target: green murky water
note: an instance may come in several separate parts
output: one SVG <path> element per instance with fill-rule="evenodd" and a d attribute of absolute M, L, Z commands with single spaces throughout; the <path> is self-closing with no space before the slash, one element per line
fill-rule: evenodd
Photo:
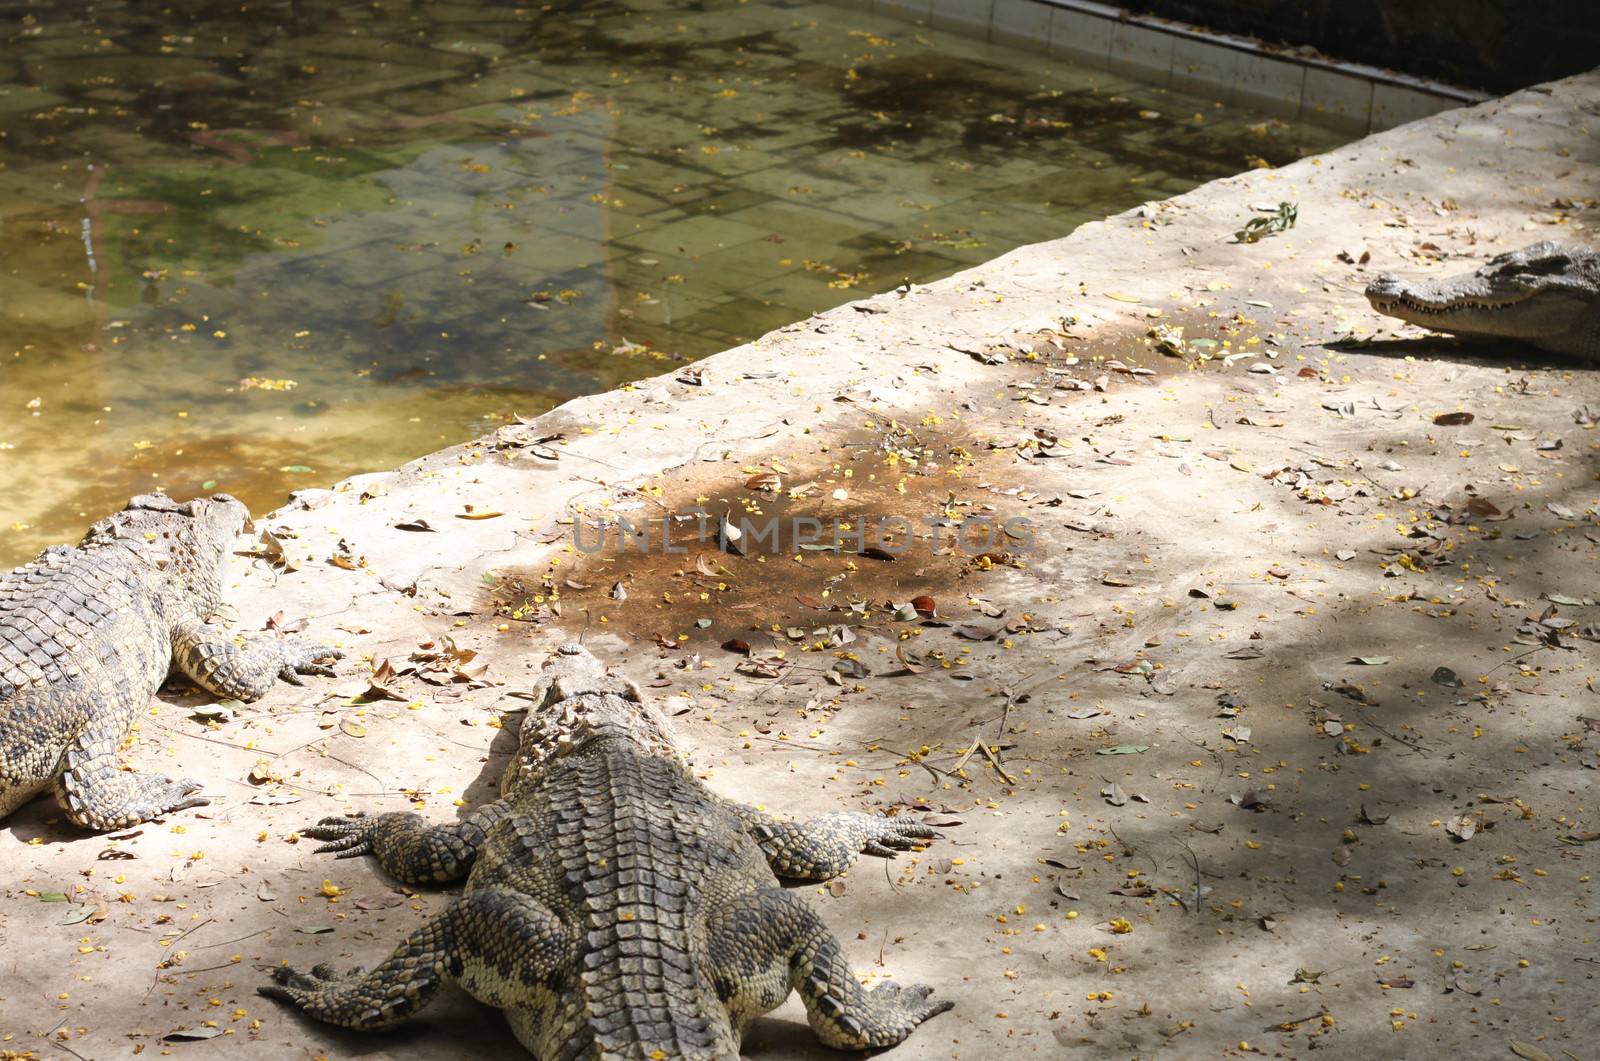
<path fill-rule="evenodd" d="M 141 490 L 230 491 L 264 511 L 293 489 L 395 464 L 561 402 L 722 349 L 823 308 L 910 280 L 928 281 L 1107 214 L 1241 169 L 1258 157 L 1277 164 L 1338 143 L 1339 135 L 821 3 L 634 0 L 552 3 L 230 3 L 0 5 L 0 564 L 18 563 Z"/>

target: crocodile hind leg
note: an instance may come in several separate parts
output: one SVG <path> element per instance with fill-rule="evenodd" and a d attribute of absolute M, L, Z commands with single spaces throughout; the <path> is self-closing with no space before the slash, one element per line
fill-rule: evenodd
<path fill-rule="evenodd" d="M 813 1031 L 825 1045 L 839 1049 L 880 1049 L 905 1040 L 920 1023 L 953 1007 L 952 1001 L 930 1001 L 931 988 L 923 985 L 903 986 L 888 980 L 868 992 L 858 983 L 836 937 L 804 899 L 774 887 L 733 902 L 739 904 L 712 923 L 708 942 L 717 990 L 737 1028 L 744 1029 L 752 1019 L 780 1004 L 790 989 L 800 992 Z"/>
<path fill-rule="evenodd" d="M 266 695 L 278 678 L 299 686 L 301 674 L 334 675 L 332 667 L 315 661 L 322 659 L 341 659 L 345 653 L 327 645 L 306 645 L 293 638 L 262 640 L 243 647 L 235 644 L 221 627 L 198 622 L 179 624 L 172 636 L 172 657 L 179 669 L 199 686 L 219 697 L 253 701 Z"/>
<path fill-rule="evenodd" d="M 200 788 L 200 782 L 190 779 L 173 780 L 159 775 L 144 775 L 118 770 L 116 752 L 131 723 L 127 713 L 108 711 L 80 730 L 68 743 L 54 778 L 55 797 L 75 824 L 95 830 L 121 829 L 173 811 L 209 804 L 209 799 L 191 794 Z"/>
<path fill-rule="evenodd" d="M 821 881 L 843 874 L 862 853 L 893 859 L 897 852 L 916 849 L 928 840 L 942 838 L 938 832 L 923 823 L 851 812 L 830 813 L 799 823 L 786 822 L 749 806 L 728 801 L 727 805 L 762 850 L 774 874 L 792 880 Z"/>
<path fill-rule="evenodd" d="M 408 811 L 352 818 L 329 817 L 299 831 L 302 835 L 325 842 L 316 853 L 335 853 L 337 858 L 350 858 L 371 852 L 388 874 L 409 885 L 443 883 L 465 878 L 473 864 L 490 828 L 507 814 L 504 804 L 498 801 L 473 810 L 453 824 L 431 825 L 419 815 Z"/>
<path fill-rule="evenodd" d="M 574 949 L 569 933 L 547 908 L 527 896 L 501 889 L 486 889 L 461 897 L 444 913 L 411 935 L 385 962 L 370 972 L 358 967 L 342 975 L 321 964 L 304 974 L 284 965 L 273 970 L 274 983 L 257 988 L 260 994 L 290 1003 L 320 1021 L 362 1030 L 384 1029 L 404 1022 L 428 1004 L 447 979 L 454 979 L 479 1000 L 500 1007 L 523 1007 L 552 992 L 560 976 L 574 964 Z"/>
<path fill-rule="evenodd" d="M 67 717 L 48 689 L 33 688 L 18 691 L 8 698 L 0 698 L 0 820 L 4 818 L 42 792 L 49 790 L 59 767 L 63 750 L 75 727 L 81 724 L 81 717 Z"/>

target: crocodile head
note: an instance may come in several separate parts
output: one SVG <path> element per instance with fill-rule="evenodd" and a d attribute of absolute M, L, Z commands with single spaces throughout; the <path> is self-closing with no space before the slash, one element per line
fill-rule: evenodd
<path fill-rule="evenodd" d="M 607 670 L 606 666 L 578 642 L 566 642 L 545 661 L 528 714 L 520 730 L 518 763 L 524 779 L 556 758 L 605 740 L 619 740 L 634 743 L 653 755 L 683 758 L 664 715 L 642 695 L 636 684 Z"/>
<path fill-rule="evenodd" d="M 1412 282 L 1385 273 L 1366 288 L 1365 295 L 1377 311 L 1432 330 L 1461 334 L 1522 339 L 1555 351 L 1600 356 L 1600 348 L 1584 349 L 1600 343 L 1595 324 L 1600 320 L 1600 256 L 1589 250 L 1546 241 L 1496 257 L 1471 274 L 1448 279 Z"/>
<path fill-rule="evenodd" d="M 234 539 L 250 524 L 250 514 L 245 505 L 227 493 L 180 503 L 164 494 L 146 494 L 133 497 L 124 509 L 93 524 L 82 541 L 85 548 L 124 547 L 157 569 L 173 573 L 174 588 L 198 596 L 202 602 L 215 603 L 220 597 L 220 589 Z"/>

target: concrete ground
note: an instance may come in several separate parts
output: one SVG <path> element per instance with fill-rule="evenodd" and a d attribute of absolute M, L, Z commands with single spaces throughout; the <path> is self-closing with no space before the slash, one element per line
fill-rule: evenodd
<path fill-rule="evenodd" d="M 930 982 L 957 1007 L 918 1030 L 896 1057 L 1337 1055 L 1585 1058 L 1596 1036 L 1594 858 L 1600 512 L 1600 373 L 1508 344 L 1458 345 L 1374 316 L 1359 291 L 1378 270 L 1444 275 L 1539 238 L 1592 242 L 1600 78 L 1592 74 L 1426 120 L 1280 170 L 1257 170 L 1018 251 L 940 283 L 845 306 L 668 376 L 569 404 L 525 427 L 314 494 L 261 520 L 290 563 L 243 557 L 234 570 L 240 630 L 275 622 L 350 649 L 342 674 L 234 711 L 175 688 L 152 707 L 129 752 L 135 766 L 202 778 L 214 804 L 110 837 L 83 835 L 38 801 L 0 825 L 0 1057 L 439 1058 L 515 1056 L 515 1044 L 493 1013 L 454 993 L 401 1032 L 358 1036 L 312 1024 L 253 993 L 276 962 L 373 963 L 449 895 L 399 890 L 366 862 L 318 858 L 293 830 L 326 814 L 414 807 L 437 819 L 492 797 L 522 693 L 545 650 L 576 632 L 662 699 L 712 788 L 798 816 L 852 807 L 935 821 L 948 838 L 887 866 L 870 860 L 811 896 L 865 978 Z M 609 517 L 660 521 L 698 504 L 705 511 L 849 520 L 851 532 L 899 516 L 916 528 L 881 554 L 785 550 L 579 553 L 571 535 Z M 747 1052 L 763 1060 L 820 1056 L 793 1001 L 752 1029 Z M 1230 240 L 1255 209 L 1298 202 L 1297 227 L 1252 245 Z M 932 522 L 1015 522 L 988 543 Z M 1184 328 L 1183 358 L 1161 354 L 1148 334 L 1160 325 Z"/>

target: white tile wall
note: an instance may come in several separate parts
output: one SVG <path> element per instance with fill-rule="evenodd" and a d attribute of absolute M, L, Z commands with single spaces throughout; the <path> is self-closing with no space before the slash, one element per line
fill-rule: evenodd
<path fill-rule="evenodd" d="M 1115 22 L 1112 29 L 1109 53 L 1109 69 L 1117 73 L 1162 85 L 1170 81 L 1173 52 L 1173 35 L 1150 28 L 1123 22 Z"/>
<path fill-rule="evenodd" d="M 1114 23 L 1109 20 L 1067 9 L 1058 8 L 1053 11 L 1050 34 L 1050 54 L 1066 58 L 1103 68 L 1108 65 L 1111 34 Z"/>
<path fill-rule="evenodd" d="M 931 16 L 932 0 L 876 0 L 875 9 L 877 13 L 919 21 L 928 21 Z"/>
<path fill-rule="evenodd" d="M 991 40 L 1026 50 L 1042 52 L 1048 51 L 1053 9 L 1034 0 L 994 0 L 992 19 Z"/>
<path fill-rule="evenodd" d="M 1305 120 L 1353 132 L 1366 132 L 1370 125 L 1374 87 L 1370 80 L 1337 71 L 1318 68 L 1307 68 L 1302 97 L 1301 117 Z"/>
<path fill-rule="evenodd" d="M 1171 86 L 1175 89 L 1227 99 L 1232 92 L 1240 53 L 1232 49 L 1219 47 L 1211 43 L 1187 37 L 1174 38 L 1171 67 Z"/>
<path fill-rule="evenodd" d="M 993 0 L 932 0 L 932 23 L 935 28 L 987 38 L 992 21 Z"/>
<path fill-rule="evenodd" d="M 1306 66 L 1261 55 L 1255 55 L 1237 52 L 1233 90 L 1230 101 L 1270 111 L 1281 108 L 1283 113 L 1298 115 L 1301 107 Z"/>
<path fill-rule="evenodd" d="M 1441 106 L 1437 98 L 1427 93 L 1396 85 L 1378 83 L 1373 85 L 1372 116 L 1372 128 L 1377 129 L 1386 129 L 1460 105 L 1453 102 L 1446 102 Z"/>
<path fill-rule="evenodd" d="M 1268 112 L 1353 132 L 1384 129 L 1462 104 L 1445 96 L 1368 77 L 1359 72 L 1309 65 L 1120 19 L 1118 8 L 1099 3 L 1070 7 L 1047 0 L 835 0 L 847 6 L 868 7 L 880 15 L 932 23 L 935 27 L 1031 51 L 1049 50 L 1050 55 L 1154 83 L 1255 107 Z"/>

